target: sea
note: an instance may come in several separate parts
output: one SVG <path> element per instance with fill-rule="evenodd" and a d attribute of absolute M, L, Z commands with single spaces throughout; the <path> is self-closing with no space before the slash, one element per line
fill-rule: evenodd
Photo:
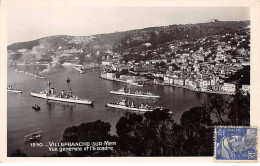
<path fill-rule="evenodd" d="M 120 95 L 113 95 L 108 92 L 111 90 L 117 90 L 123 87 L 131 88 L 133 92 L 134 90 L 148 91 L 160 95 L 161 99 L 155 99 L 132 97 L 128 98 L 138 105 L 145 104 L 152 106 L 158 106 L 170 109 L 173 113 L 173 118 L 176 123 L 180 123 L 180 119 L 183 113 L 193 107 L 198 106 L 206 101 L 210 94 L 195 92 L 183 88 L 155 85 L 146 85 L 142 87 L 127 85 L 124 83 L 106 80 L 100 78 L 100 71 L 96 70 L 90 70 L 83 74 L 81 74 L 70 66 L 57 66 L 42 74 L 47 79 L 41 79 L 33 77 L 24 73 L 15 72 L 16 67 L 8 67 L 7 80 L 8 84 L 23 91 L 21 94 L 8 92 L 7 97 L 7 149 L 8 157 L 14 150 L 19 149 L 33 157 L 39 157 L 52 154 L 49 150 L 47 146 L 39 147 L 32 147 L 30 143 L 24 136 L 37 131 L 41 131 L 42 138 L 38 141 L 45 145 L 51 142 L 61 142 L 64 130 L 69 127 L 73 126 L 77 126 L 83 123 L 99 120 L 110 123 L 111 125 L 110 135 L 116 135 L 116 124 L 120 118 L 131 111 L 104 107 L 107 102 L 117 102 L 125 98 Z M 32 97 L 29 91 L 42 91 L 46 89 L 48 80 L 55 91 L 59 92 L 63 90 L 72 90 L 74 95 L 84 98 L 90 99 L 94 101 L 94 106 L 61 102 L 55 101 L 48 101 L 44 99 Z M 44 70 L 37 66 L 24 68 L 31 73 Z M 41 107 L 41 111 L 36 111 L 31 107 L 36 104 Z M 66 81 L 69 76 L 70 84 Z"/>

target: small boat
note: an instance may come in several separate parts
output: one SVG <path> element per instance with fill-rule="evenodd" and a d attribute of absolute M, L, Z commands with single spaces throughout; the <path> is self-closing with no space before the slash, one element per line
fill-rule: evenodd
<path fill-rule="evenodd" d="M 35 104 L 35 106 L 32 106 L 32 109 L 36 110 L 40 110 L 40 107 L 39 106 Z"/>
<path fill-rule="evenodd" d="M 42 131 L 39 131 L 32 133 L 25 136 L 23 137 L 29 140 L 30 141 L 32 141 L 40 139 L 41 137 L 40 133 L 42 133 Z"/>
<path fill-rule="evenodd" d="M 22 90 L 15 88 L 11 87 L 13 86 L 8 86 L 7 88 L 7 92 L 21 93 L 22 93 Z"/>
<path fill-rule="evenodd" d="M 34 75 L 35 78 L 46 79 L 43 75 L 42 77 L 39 73 L 35 74 Z"/>
<path fill-rule="evenodd" d="M 70 82 L 70 78 L 68 77 L 66 81 L 67 81 L 68 84 Z"/>
<path fill-rule="evenodd" d="M 136 86 L 143 87 L 143 84 L 139 84 L 133 80 L 127 80 L 126 83 L 131 85 Z"/>
<path fill-rule="evenodd" d="M 26 71 L 18 70 L 17 68 L 13 71 L 18 72 L 24 73 Z"/>
<path fill-rule="evenodd" d="M 85 72 L 82 70 L 80 70 L 79 73 L 82 74 Z"/>
<path fill-rule="evenodd" d="M 80 74 L 83 74 L 84 72 L 83 68 L 81 67 L 76 67 L 76 66 L 72 68 L 77 69 L 75 70 L 79 71 Z"/>

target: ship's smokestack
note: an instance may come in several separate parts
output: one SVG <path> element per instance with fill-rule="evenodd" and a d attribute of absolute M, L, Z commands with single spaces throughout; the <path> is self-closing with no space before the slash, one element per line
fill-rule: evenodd
<path fill-rule="evenodd" d="M 51 94 L 54 94 L 54 88 L 51 88 Z"/>

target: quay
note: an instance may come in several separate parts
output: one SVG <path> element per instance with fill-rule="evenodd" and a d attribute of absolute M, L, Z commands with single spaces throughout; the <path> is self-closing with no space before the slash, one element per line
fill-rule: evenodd
<path fill-rule="evenodd" d="M 168 86 L 182 88 L 190 90 L 196 92 L 209 93 L 216 94 L 231 95 L 235 95 L 235 93 L 231 93 L 218 91 L 211 91 L 207 90 L 203 91 L 198 89 L 195 89 L 191 87 L 187 86 L 176 85 L 172 84 L 160 83 L 150 83 L 153 84 L 164 86 Z"/>

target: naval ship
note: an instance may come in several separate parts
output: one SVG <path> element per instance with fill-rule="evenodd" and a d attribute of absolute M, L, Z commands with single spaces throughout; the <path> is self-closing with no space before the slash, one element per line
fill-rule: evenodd
<path fill-rule="evenodd" d="M 146 92 L 138 91 L 133 92 L 129 89 L 125 88 L 122 88 L 116 91 L 113 91 L 113 90 L 109 92 L 112 94 L 124 95 L 131 96 L 143 97 L 156 98 L 160 98 L 160 96 L 158 95 L 156 95 L 150 92 Z"/>
<path fill-rule="evenodd" d="M 88 99 L 84 99 L 77 96 L 72 95 L 73 92 L 72 91 L 68 92 L 63 90 L 63 91 L 57 94 L 54 92 L 54 88 L 51 88 L 50 86 L 50 82 L 48 82 L 48 89 L 44 91 L 41 92 L 31 91 L 31 96 L 35 97 L 44 98 L 44 99 L 57 101 L 73 103 L 82 104 L 93 105 L 93 101 Z"/>
<path fill-rule="evenodd" d="M 143 112 L 153 111 L 153 110 L 150 106 L 146 105 L 144 106 L 142 103 L 140 107 L 139 106 L 135 106 L 133 102 L 131 104 L 127 104 L 129 103 L 127 99 L 123 99 L 123 100 L 117 103 L 107 103 L 106 105 L 107 107 L 116 108 L 128 110 Z"/>

